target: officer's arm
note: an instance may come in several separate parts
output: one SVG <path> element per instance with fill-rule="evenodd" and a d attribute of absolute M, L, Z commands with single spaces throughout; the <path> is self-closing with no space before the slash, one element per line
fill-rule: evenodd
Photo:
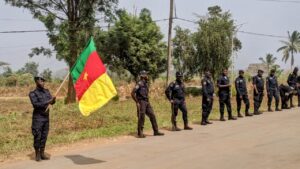
<path fill-rule="evenodd" d="M 131 95 L 134 101 L 137 103 L 138 101 L 136 97 L 136 91 L 137 91 L 139 87 L 137 84 L 135 88 L 134 87 L 131 93 Z"/>
<path fill-rule="evenodd" d="M 257 87 L 256 84 L 256 78 L 254 76 L 252 82 L 253 80 L 253 87 L 255 92 L 258 93 Z"/>
<path fill-rule="evenodd" d="M 168 100 L 171 101 L 172 89 L 171 85 L 172 87 L 172 84 L 170 84 L 165 91 L 165 94 Z"/>
<path fill-rule="evenodd" d="M 50 104 L 52 105 L 56 103 L 56 96 L 53 97 L 50 93 L 48 89 L 47 92 L 48 98 L 50 98 L 49 103 Z"/>
<path fill-rule="evenodd" d="M 39 101 L 35 93 L 34 92 L 30 92 L 29 97 L 32 104 L 34 108 L 45 108 L 49 103 L 49 101 L 42 101 L 44 102 Z"/>
<path fill-rule="evenodd" d="M 220 88 L 225 88 L 231 86 L 229 84 L 227 85 L 222 85 L 221 83 L 221 79 L 218 79 L 217 82 L 217 86 Z"/>
<path fill-rule="evenodd" d="M 240 91 L 239 86 L 240 88 L 240 84 L 238 80 L 239 79 L 236 79 L 235 84 L 236 90 L 238 95 L 239 93 L 239 96 L 241 92 Z"/>
<path fill-rule="evenodd" d="M 208 93 L 206 85 L 206 82 L 203 80 L 201 81 L 202 87 L 203 96 L 208 97 Z"/>

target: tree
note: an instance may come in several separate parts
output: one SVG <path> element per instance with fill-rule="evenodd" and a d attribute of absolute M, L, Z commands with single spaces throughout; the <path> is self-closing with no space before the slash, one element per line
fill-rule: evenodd
<path fill-rule="evenodd" d="M 27 9 L 32 13 L 33 17 L 37 19 L 43 23 L 47 29 L 47 35 L 49 39 L 49 43 L 51 44 L 56 52 L 56 57 L 57 59 L 66 61 L 70 69 L 74 64 L 80 52 L 91 35 L 97 36 L 101 29 L 96 29 L 96 22 L 101 21 L 112 21 L 114 10 L 119 0 L 5 0 L 9 5 Z M 72 78 L 69 78 L 68 87 L 68 92 L 66 100 L 66 103 L 76 102 L 75 91 L 73 85 Z M 52 50 L 42 47 L 32 49 L 31 58 L 33 55 L 42 54 L 48 56 L 52 56 Z M 96 15 L 100 17 L 100 19 L 96 19 Z"/>
<path fill-rule="evenodd" d="M 23 67 L 19 70 L 16 72 L 19 74 L 23 74 L 28 73 L 32 75 L 33 76 L 37 76 L 39 72 L 38 71 L 38 65 L 39 67 L 38 63 L 33 62 L 29 62 L 25 64 L 24 67 Z"/>
<path fill-rule="evenodd" d="M 270 69 L 275 63 L 277 59 L 277 58 L 272 56 L 274 55 L 269 53 L 267 54 L 266 55 L 265 59 L 261 57 L 258 59 L 263 62 L 262 63 L 267 65 L 267 69 L 269 74 Z"/>
<path fill-rule="evenodd" d="M 236 38 L 233 37 L 235 30 L 234 22 L 229 12 L 222 12 L 222 9 L 218 6 L 208 7 L 208 17 L 205 21 L 203 19 L 199 21 L 199 25 L 198 32 L 196 32 L 194 37 L 195 41 L 196 50 L 197 50 L 194 60 L 195 64 L 198 65 L 195 70 L 200 73 L 203 73 L 206 68 L 210 69 L 215 80 L 220 73 L 221 73 L 224 68 L 229 68 L 232 63 L 231 61 L 232 49 L 236 51 L 240 50 L 242 46 L 240 41 Z"/>
<path fill-rule="evenodd" d="M 106 55 L 108 62 L 112 71 L 117 69 L 122 70 L 128 70 L 136 79 L 141 70 L 145 70 L 149 72 L 150 77 L 156 79 L 158 75 L 166 70 L 166 60 L 165 56 L 166 46 L 163 42 L 163 36 L 157 24 L 152 20 L 150 11 L 147 9 L 142 9 L 139 16 L 132 15 L 123 10 L 117 11 L 117 20 L 114 25 L 109 31 L 106 40 L 105 48 L 107 48 L 102 50 Z"/>
<path fill-rule="evenodd" d="M 0 61 L 0 67 L 6 66 L 10 65 L 8 63 Z"/>
<path fill-rule="evenodd" d="M 278 77 L 282 76 L 281 75 L 284 71 L 284 69 L 282 69 L 281 70 L 280 65 L 275 64 L 274 66 L 273 64 L 271 68 L 275 70 L 275 75 Z"/>
<path fill-rule="evenodd" d="M 3 71 L 2 76 L 7 77 L 11 76 L 13 73 L 12 69 L 8 66 L 4 66 L 6 67 L 3 67 Z"/>
<path fill-rule="evenodd" d="M 183 72 L 185 75 L 185 80 L 187 80 L 193 77 L 193 75 L 197 72 L 195 72 L 197 65 L 194 61 L 194 57 L 196 52 L 195 45 L 193 41 L 193 35 L 190 30 L 186 29 L 182 29 L 182 28 L 178 26 L 174 28 L 175 30 L 175 36 L 173 40 L 173 64 L 176 70 L 179 71 Z"/>
<path fill-rule="evenodd" d="M 289 59 L 291 56 L 291 69 L 293 69 L 294 61 L 294 54 L 300 51 L 300 33 L 294 30 L 291 36 L 289 32 L 288 33 L 288 41 L 279 41 L 284 45 L 277 50 L 277 52 L 282 51 L 283 55 L 283 56 L 282 60 L 286 63 Z"/>
<path fill-rule="evenodd" d="M 41 74 L 41 75 L 46 81 L 51 82 L 52 80 L 52 71 L 48 68 L 44 70 Z"/>

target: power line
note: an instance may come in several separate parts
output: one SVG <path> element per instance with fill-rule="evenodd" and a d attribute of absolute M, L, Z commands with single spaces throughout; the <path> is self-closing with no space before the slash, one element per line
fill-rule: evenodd
<path fill-rule="evenodd" d="M 260 36 L 268 37 L 277 38 L 285 38 L 285 39 L 289 37 L 277 35 L 268 34 L 258 33 L 253 32 L 241 31 L 237 31 L 237 32 L 251 35 Z"/>
<path fill-rule="evenodd" d="M 0 32 L 0 33 L 4 34 L 5 33 L 26 33 L 39 32 L 45 32 L 48 30 L 24 30 L 20 31 L 4 31 Z"/>
<path fill-rule="evenodd" d="M 259 1 L 272 2 L 286 3 L 300 3 L 300 1 L 294 0 L 256 0 Z"/>

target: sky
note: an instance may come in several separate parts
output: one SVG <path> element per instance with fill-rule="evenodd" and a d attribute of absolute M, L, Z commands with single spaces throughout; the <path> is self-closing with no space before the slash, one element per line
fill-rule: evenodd
<path fill-rule="evenodd" d="M 218 5 L 225 11 L 230 11 L 235 21 L 236 25 L 242 25 L 239 30 L 244 31 L 272 35 L 282 36 L 286 37 L 288 31 L 300 30 L 300 17 L 299 13 L 300 5 L 300 1 L 288 2 L 275 2 L 284 0 L 267 1 L 257 0 L 175 0 L 176 16 L 182 18 L 189 20 L 197 20 L 197 16 L 205 16 L 207 13 L 207 8 L 211 6 Z M 54 71 L 67 67 L 63 61 L 57 61 L 55 57 L 49 58 L 42 56 L 36 56 L 29 58 L 28 54 L 31 50 L 31 48 L 41 46 L 49 47 L 48 39 L 45 32 L 27 33 L 4 34 L 0 33 L 0 61 L 8 62 L 13 70 L 23 67 L 26 62 L 33 61 L 38 62 L 40 71 L 44 69 L 49 68 Z M 290 69 L 290 62 L 285 63 L 281 61 L 282 54 L 275 51 L 282 46 L 280 40 L 285 40 L 287 39 L 270 37 L 250 35 L 239 32 L 236 37 L 241 40 L 243 48 L 237 53 L 234 65 L 236 70 L 241 69 L 246 69 L 250 63 L 260 63 L 258 57 L 264 57 L 267 53 L 271 53 L 278 58 L 276 63 L 285 69 Z M 32 19 L 32 15 L 27 10 L 9 6 L 5 4 L 4 0 L 0 0 L 0 31 L 25 30 L 40 30 L 46 28 L 39 21 Z M 166 19 L 169 15 L 169 0 L 119 0 L 119 8 L 123 8 L 133 13 L 137 11 L 137 13 L 143 8 L 148 8 L 152 13 L 153 20 Z M 183 21 L 175 20 L 174 24 L 193 31 L 197 31 L 197 25 L 193 23 Z M 160 27 L 162 32 L 165 36 L 165 40 L 167 40 L 168 25 L 168 21 L 156 22 Z M 295 65 L 300 67 L 300 53 L 295 56 Z"/>

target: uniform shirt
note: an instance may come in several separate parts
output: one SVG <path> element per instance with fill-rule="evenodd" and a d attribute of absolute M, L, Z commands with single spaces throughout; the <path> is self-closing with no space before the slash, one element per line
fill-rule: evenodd
<path fill-rule="evenodd" d="M 219 93 L 230 93 L 230 89 L 229 85 L 228 87 L 219 87 L 221 85 L 226 85 L 230 84 L 230 81 L 228 77 L 223 75 L 222 76 L 221 75 L 217 81 L 217 86 L 218 84 L 219 89 Z"/>
<path fill-rule="evenodd" d="M 33 105 L 34 110 L 33 111 L 33 118 L 36 119 L 48 119 L 49 117 L 49 110 L 46 111 L 47 108 L 49 104 L 48 103 L 52 98 L 52 97 L 48 89 L 40 88 L 36 88 L 36 89 L 30 92 L 29 95 L 30 100 L 32 105 Z"/>
<path fill-rule="evenodd" d="M 258 91 L 259 92 L 263 92 L 264 90 L 264 79 L 263 78 L 258 76 L 259 75 L 257 75 L 253 77 L 253 85 L 256 85 L 256 87 Z"/>
<path fill-rule="evenodd" d="M 291 73 L 288 77 L 287 84 L 288 82 L 288 85 L 294 88 L 296 87 L 297 81 L 297 75 L 293 73 Z"/>
<path fill-rule="evenodd" d="M 236 90 L 238 95 L 242 96 L 243 95 L 247 95 L 247 88 L 246 81 L 244 77 L 239 76 L 239 77 L 236 78 L 235 83 Z"/>
<path fill-rule="evenodd" d="M 282 97 L 289 96 L 292 90 L 291 90 L 290 86 L 284 85 L 280 85 L 279 88 L 281 98 Z"/>
<path fill-rule="evenodd" d="M 168 87 L 165 92 L 166 96 L 169 100 L 177 99 L 180 100 L 184 100 L 185 98 L 185 87 L 183 83 L 184 82 L 173 81 L 175 82 L 170 83 Z"/>
<path fill-rule="evenodd" d="M 202 86 L 203 96 L 208 98 L 212 98 L 214 93 L 214 85 L 211 79 L 206 77 L 204 77 L 201 82 Z"/>
<path fill-rule="evenodd" d="M 268 92 L 271 90 L 278 90 L 278 84 L 277 77 L 275 76 L 271 77 L 273 76 L 268 76 L 266 79 L 266 88 Z"/>
<path fill-rule="evenodd" d="M 147 82 L 143 80 L 140 80 L 135 87 L 134 91 L 136 95 L 137 100 L 139 101 L 144 100 L 144 101 L 148 101 L 148 99 L 149 87 Z"/>

